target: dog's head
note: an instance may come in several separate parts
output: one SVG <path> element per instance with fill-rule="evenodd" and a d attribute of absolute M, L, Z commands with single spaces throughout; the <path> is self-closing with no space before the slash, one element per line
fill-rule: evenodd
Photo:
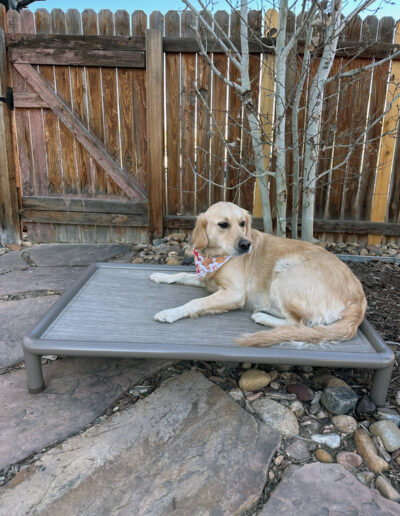
<path fill-rule="evenodd" d="M 210 207 L 206 212 L 199 215 L 193 232 L 192 241 L 194 247 L 202 254 L 209 257 L 214 257 L 230 255 L 232 256 L 246 254 L 251 251 L 251 217 L 247 211 L 230 202 L 218 202 Z"/>

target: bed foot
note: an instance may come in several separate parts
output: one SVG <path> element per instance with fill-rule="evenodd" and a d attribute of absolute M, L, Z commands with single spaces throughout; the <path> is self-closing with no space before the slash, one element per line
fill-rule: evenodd
<path fill-rule="evenodd" d="M 28 386 L 28 390 L 30 394 L 37 394 L 41 392 L 45 389 L 45 385 L 43 376 L 41 360 L 41 356 L 24 351 L 25 366 L 26 368 Z"/>
<path fill-rule="evenodd" d="M 386 402 L 387 392 L 390 384 L 393 365 L 389 365 L 391 366 L 384 368 L 375 370 L 375 373 L 372 381 L 370 397 L 374 404 L 379 407 L 385 406 Z"/>

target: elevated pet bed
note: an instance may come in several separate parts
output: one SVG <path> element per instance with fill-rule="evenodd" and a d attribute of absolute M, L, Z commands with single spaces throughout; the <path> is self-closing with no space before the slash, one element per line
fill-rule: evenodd
<path fill-rule="evenodd" d="M 354 367 L 376 369 L 371 389 L 371 399 L 379 406 L 384 405 L 394 360 L 393 352 L 386 345 L 368 322 L 364 321 L 355 338 L 347 342 L 314 344 L 296 343 L 283 343 L 267 348 L 250 348 L 235 346 L 233 339 L 243 333 L 255 332 L 266 328 L 255 324 L 250 318 L 250 313 L 241 310 L 215 315 L 208 315 L 195 319 L 183 319 L 171 324 L 155 322 L 152 317 L 161 310 L 178 306 L 194 298 L 207 295 L 205 289 L 180 285 L 156 284 L 149 279 L 151 273 L 157 271 L 169 272 L 192 271 L 192 268 L 108 263 L 100 263 L 90 266 L 76 282 L 55 304 L 28 336 L 24 338 L 24 349 L 29 393 L 40 393 L 45 387 L 41 364 L 41 355 L 49 354 L 75 356 L 130 357 L 163 358 L 302 365 L 334 367 Z"/>

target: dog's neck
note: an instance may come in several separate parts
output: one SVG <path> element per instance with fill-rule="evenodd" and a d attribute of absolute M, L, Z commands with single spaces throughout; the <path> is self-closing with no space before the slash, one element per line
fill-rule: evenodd
<path fill-rule="evenodd" d="M 214 273 L 228 261 L 232 258 L 232 256 L 212 257 L 206 257 L 202 255 L 193 247 L 196 269 L 196 273 L 198 277 L 202 277 L 204 278 L 210 274 Z"/>

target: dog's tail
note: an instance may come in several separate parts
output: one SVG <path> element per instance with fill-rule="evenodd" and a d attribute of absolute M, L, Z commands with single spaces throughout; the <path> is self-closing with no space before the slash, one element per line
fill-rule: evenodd
<path fill-rule="evenodd" d="M 234 341 L 241 346 L 267 347 L 279 343 L 289 341 L 297 341 L 311 343 L 319 343 L 325 341 L 339 341 L 348 340 L 355 336 L 358 327 L 361 323 L 364 317 L 367 303 L 365 297 L 347 306 L 342 313 L 342 318 L 338 321 L 330 325 L 324 326 L 307 327 L 305 324 L 291 325 L 278 327 L 269 331 L 261 331 L 256 333 L 243 335 Z"/>

